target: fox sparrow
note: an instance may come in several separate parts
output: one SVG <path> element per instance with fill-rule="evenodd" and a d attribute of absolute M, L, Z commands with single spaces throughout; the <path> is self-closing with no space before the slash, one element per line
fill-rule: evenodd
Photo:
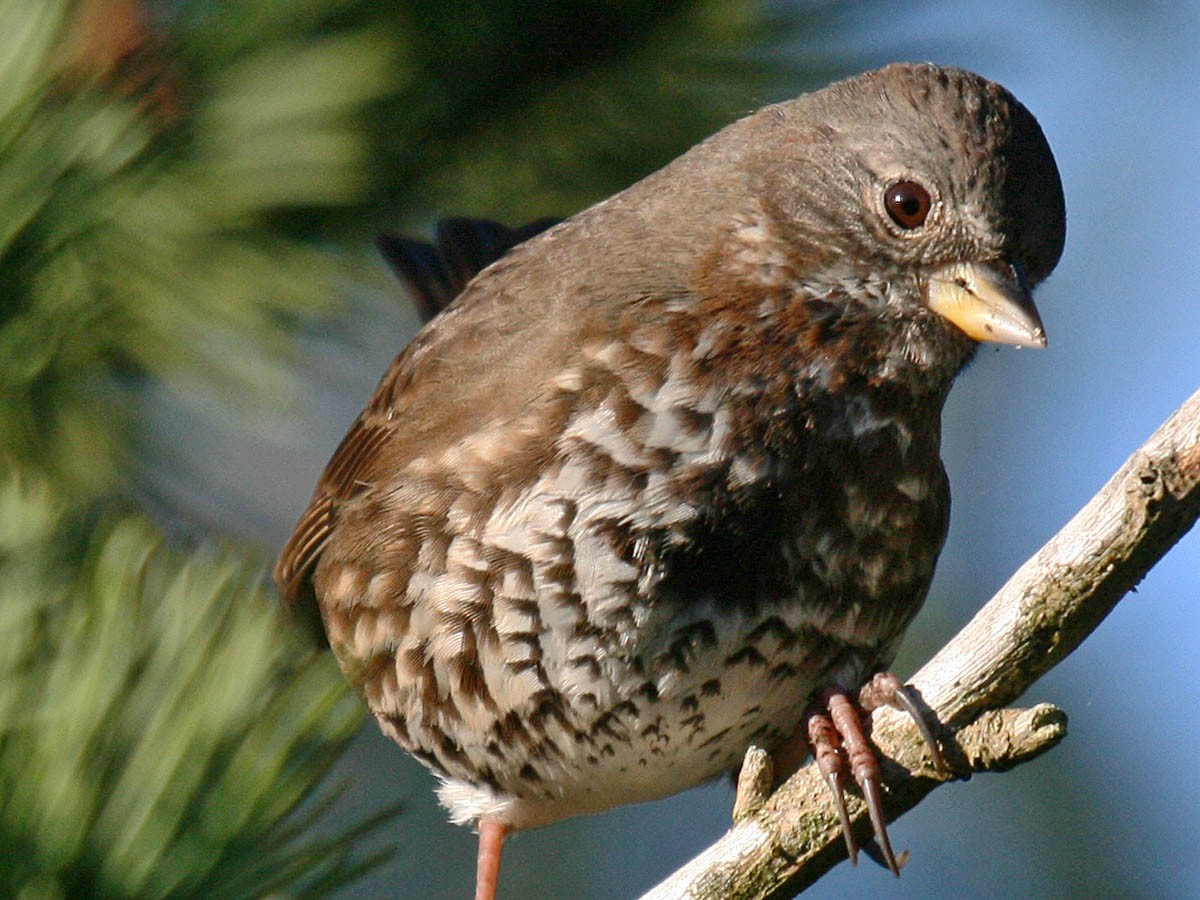
<path fill-rule="evenodd" d="M 284 598 L 318 602 L 330 644 L 385 732 L 434 770 L 452 819 L 480 829 L 479 897 L 493 897 L 504 833 L 675 792 L 734 769 L 750 743 L 794 759 L 797 739 L 810 744 L 837 795 L 847 762 L 871 807 L 884 859 L 897 868 L 879 812 L 878 768 L 851 697 L 866 706 L 912 701 L 885 669 L 926 594 L 947 527 L 950 495 L 939 455 L 941 409 L 952 382 L 982 341 L 1043 347 L 1045 337 L 1029 293 L 1056 265 L 1065 239 L 1064 201 L 1055 161 L 1034 118 L 1006 89 L 963 70 L 899 63 L 757 111 L 623 192 L 538 234 L 458 220 L 443 224 L 437 247 L 386 237 L 381 244 L 432 320 L 396 359 L 334 455 L 275 569 Z"/>

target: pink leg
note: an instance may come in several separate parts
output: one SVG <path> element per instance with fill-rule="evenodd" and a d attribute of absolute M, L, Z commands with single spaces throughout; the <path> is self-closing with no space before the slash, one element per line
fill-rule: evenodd
<path fill-rule="evenodd" d="M 475 900 L 495 900 L 497 891 L 503 841 L 507 833 L 507 827 L 499 822 L 488 820 L 481 820 L 479 827 L 479 843 Z"/>
<path fill-rule="evenodd" d="M 851 772 L 863 795 L 872 824 L 874 833 L 886 866 L 898 877 L 900 870 L 887 833 L 880 789 L 882 774 L 877 755 L 867 738 L 858 712 L 844 691 L 836 690 L 826 691 L 825 698 L 833 724 L 844 743 L 846 757 Z"/>
<path fill-rule="evenodd" d="M 845 764 L 841 753 L 842 743 L 841 736 L 833 718 L 823 711 L 814 708 L 807 716 L 807 735 L 814 759 L 833 796 L 850 860 L 853 865 L 857 865 L 858 849 L 851 831 L 851 824 L 845 804 L 844 793 L 842 784 L 845 772 Z"/>

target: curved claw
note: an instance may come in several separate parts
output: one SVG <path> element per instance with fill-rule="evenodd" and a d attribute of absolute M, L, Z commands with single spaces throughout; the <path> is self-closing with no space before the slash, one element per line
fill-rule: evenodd
<path fill-rule="evenodd" d="M 829 787 L 834 800 L 847 850 L 852 865 L 858 865 L 858 849 L 851 830 L 851 823 L 845 803 L 844 794 L 839 775 L 837 771 L 826 773 L 825 778 L 826 782 Z"/>
<path fill-rule="evenodd" d="M 880 791 L 879 783 L 874 777 L 863 779 L 860 784 L 871 821 L 876 842 L 882 853 L 883 859 L 886 866 L 896 877 L 900 877 L 900 864 L 898 863 L 887 832 Z"/>
<path fill-rule="evenodd" d="M 868 712 L 885 705 L 905 713 L 912 719 L 931 755 L 938 774 L 944 776 L 948 774 L 948 764 L 918 701 L 918 695 L 914 689 L 906 685 L 892 672 L 878 672 L 860 690 L 858 700 L 860 708 Z"/>
<path fill-rule="evenodd" d="M 948 767 L 945 757 L 930 728 L 928 722 L 916 701 L 913 690 L 906 685 L 900 684 L 897 689 L 894 696 L 895 702 L 912 719 L 931 754 L 938 774 L 944 776 L 948 774 Z"/>

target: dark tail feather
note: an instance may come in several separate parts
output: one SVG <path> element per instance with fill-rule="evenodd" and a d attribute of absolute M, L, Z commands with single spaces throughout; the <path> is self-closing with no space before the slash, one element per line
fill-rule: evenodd
<path fill-rule="evenodd" d="M 423 321 L 428 322 L 450 302 L 456 294 L 451 285 L 447 268 L 441 255 L 434 246 L 389 233 L 381 233 L 376 240 L 376 245 L 385 259 L 407 287 Z"/>
<path fill-rule="evenodd" d="M 433 245 L 385 232 L 379 235 L 376 244 L 383 256 L 409 290 L 424 322 L 428 322 L 450 303 L 476 274 L 518 244 L 556 224 L 559 220 L 548 217 L 517 228 L 510 228 L 488 220 L 464 218 L 443 219 L 437 224 L 435 241 Z"/>

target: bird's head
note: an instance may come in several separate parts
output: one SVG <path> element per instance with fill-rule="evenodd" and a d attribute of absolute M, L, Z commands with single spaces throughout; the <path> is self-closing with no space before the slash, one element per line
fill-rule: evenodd
<path fill-rule="evenodd" d="M 887 301 L 910 315 L 938 314 L 972 339 L 1024 346 L 1045 346 L 1045 335 L 1030 292 L 1057 265 L 1065 240 L 1065 207 L 1059 173 L 1047 142 L 1034 116 L 1003 87 L 967 71 L 924 64 L 895 64 L 763 110 L 743 121 L 735 140 L 741 145 L 747 184 L 808 273 L 828 273 L 845 280 L 868 276 L 888 284 Z"/>

